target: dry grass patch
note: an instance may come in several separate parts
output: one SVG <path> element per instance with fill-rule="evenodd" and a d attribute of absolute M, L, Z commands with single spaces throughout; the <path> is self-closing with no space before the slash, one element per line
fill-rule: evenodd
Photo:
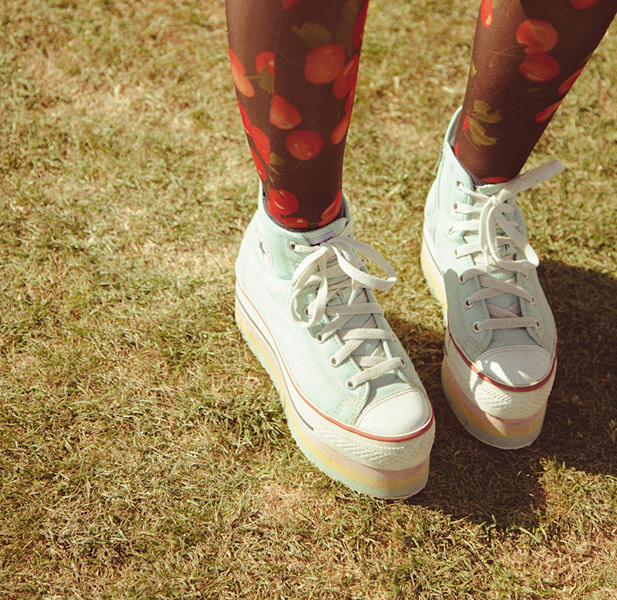
<path fill-rule="evenodd" d="M 614 195 L 617 40 L 612 30 L 531 159 L 533 166 L 557 155 L 569 171 L 523 200 L 534 244 L 544 261 L 542 276 L 561 334 L 559 373 L 542 437 L 530 449 L 517 453 L 496 452 L 468 438 L 446 406 L 439 380 L 443 333 L 442 317 L 424 282 L 418 262 L 423 205 L 445 127 L 464 90 L 476 9 L 472 0 L 463 3 L 372 0 L 346 166 L 346 184 L 359 235 L 384 253 L 397 269 L 401 283 L 381 298 L 391 323 L 411 355 L 435 405 L 438 429 L 428 489 L 408 502 L 378 502 L 345 490 L 311 467 L 293 444 L 273 385 L 243 342 L 233 322 L 233 264 L 240 239 L 254 209 L 256 180 L 237 111 L 227 61 L 223 3 L 109 0 L 6 0 L 0 8 L 0 84 L 0 462 L 0 598 L 330 599 L 547 598 L 610 600 L 616 597 L 617 467 L 614 344 L 617 334 L 617 225 Z"/>

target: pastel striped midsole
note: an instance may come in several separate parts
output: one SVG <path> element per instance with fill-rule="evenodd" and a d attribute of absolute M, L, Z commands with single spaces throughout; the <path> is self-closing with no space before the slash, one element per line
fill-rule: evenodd
<path fill-rule="evenodd" d="M 394 492 L 399 491 L 403 492 L 415 488 L 427 479 L 429 468 L 429 459 L 428 455 L 420 464 L 407 469 L 395 470 L 376 469 L 366 466 L 343 455 L 325 444 L 315 436 L 309 428 L 299 419 L 296 411 L 287 394 L 284 394 L 285 408 L 289 425 L 296 439 L 308 450 L 314 463 L 326 466 L 333 471 L 339 474 L 342 481 L 353 481 L 368 489 Z M 393 497 L 399 496 L 395 492 Z"/>

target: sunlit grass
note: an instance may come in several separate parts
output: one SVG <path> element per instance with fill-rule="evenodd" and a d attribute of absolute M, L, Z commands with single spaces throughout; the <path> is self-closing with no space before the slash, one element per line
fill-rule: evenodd
<path fill-rule="evenodd" d="M 542 437 L 530 449 L 508 454 L 482 446 L 465 433 L 445 405 L 439 381 L 443 324 L 418 268 L 422 209 L 447 121 L 463 96 L 477 3 L 372 1 L 345 173 L 359 237 L 382 250 L 396 267 L 401 283 L 381 298 L 392 323 L 410 353 L 434 403 L 439 425 L 427 490 L 407 502 L 384 502 L 362 497 L 330 481 L 309 465 L 291 441 L 273 385 L 241 340 L 233 321 L 233 263 L 242 232 L 254 209 L 255 177 L 236 107 L 227 61 L 223 2 L 7 0 L 0 5 L 0 265 L 0 598 L 330 598 L 334 599 L 429 598 L 611 599 L 617 597 L 617 428 L 615 344 L 617 337 L 617 207 L 615 198 L 617 38 L 610 33 L 530 160 L 532 166 L 558 156 L 568 171 L 522 199 L 534 245 L 543 260 L 542 277 L 560 329 L 559 372 Z"/>

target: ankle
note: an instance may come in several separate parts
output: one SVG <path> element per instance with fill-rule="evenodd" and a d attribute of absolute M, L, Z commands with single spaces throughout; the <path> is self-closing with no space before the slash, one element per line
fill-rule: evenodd
<path fill-rule="evenodd" d="M 458 151 L 458 144 L 455 144 L 452 149 L 459 163 L 465 170 L 476 188 L 486 185 L 504 183 L 511 180 L 514 176 L 510 177 L 498 176 L 478 176 L 474 169 L 470 168 Z"/>
<path fill-rule="evenodd" d="M 267 215 L 276 225 L 288 231 L 305 233 L 323 228 L 345 215 L 342 189 L 338 192 L 332 201 L 321 214 L 318 222 L 311 222 L 308 217 L 299 216 L 299 203 L 297 197 L 292 193 L 283 189 L 276 190 L 272 188 L 267 188 L 262 184 L 260 188 L 260 200 Z"/>

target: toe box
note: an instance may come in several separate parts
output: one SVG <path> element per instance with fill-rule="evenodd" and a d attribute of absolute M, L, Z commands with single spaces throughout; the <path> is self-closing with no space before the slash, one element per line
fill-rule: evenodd
<path fill-rule="evenodd" d="M 517 345 L 498 348 L 486 351 L 474 362 L 475 367 L 483 374 L 498 383 L 509 386 L 522 387 L 531 386 L 539 383 L 550 375 L 553 366 L 554 356 L 546 350 L 538 346 L 524 345 Z"/>
<path fill-rule="evenodd" d="M 407 435 L 421 429 L 429 424 L 432 416 L 432 408 L 423 390 L 411 386 L 407 386 L 391 392 L 375 400 L 365 407 L 356 421 L 356 427 L 368 433 L 381 436 L 396 437 Z"/>

